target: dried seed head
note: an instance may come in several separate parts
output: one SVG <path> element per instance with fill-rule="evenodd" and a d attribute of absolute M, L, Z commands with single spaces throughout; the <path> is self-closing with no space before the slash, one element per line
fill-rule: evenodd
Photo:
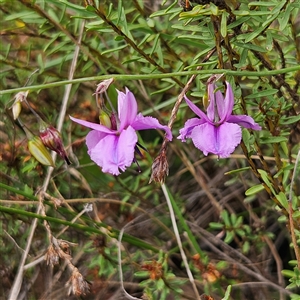
<path fill-rule="evenodd" d="M 72 293 L 77 296 L 84 295 L 89 292 L 90 288 L 89 284 L 88 283 L 84 278 L 77 268 L 74 268 L 74 269 L 70 278 L 66 284 L 66 286 L 69 286 L 68 295 L 69 295 Z"/>
<path fill-rule="evenodd" d="M 163 149 L 160 154 L 156 157 L 152 165 L 152 173 L 149 182 L 150 183 L 153 181 L 163 184 L 166 176 L 168 176 L 169 172 L 168 162 L 167 159 L 165 150 Z"/>
<path fill-rule="evenodd" d="M 59 263 L 59 253 L 58 253 L 52 243 L 48 248 L 48 249 L 45 255 L 45 259 L 47 263 L 47 265 L 49 265 L 53 266 Z"/>

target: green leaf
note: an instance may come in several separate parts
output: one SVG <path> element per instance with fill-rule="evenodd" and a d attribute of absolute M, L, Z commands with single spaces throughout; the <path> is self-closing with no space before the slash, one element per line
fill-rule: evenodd
<path fill-rule="evenodd" d="M 226 175 L 230 175 L 240 173 L 251 169 L 251 167 L 244 167 L 242 168 L 241 168 L 229 171 L 224 173 Z"/>
<path fill-rule="evenodd" d="M 268 89 L 266 90 L 265 90 L 254 93 L 251 94 L 246 96 L 245 99 L 250 99 L 264 97 L 276 94 L 278 91 L 278 89 Z"/>
<path fill-rule="evenodd" d="M 248 196 L 256 194 L 263 190 L 264 190 L 264 188 L 262 184 L 258 184 L 258 185 L 253 186 L 248 189 L 245 193 L 246 196 Z"/>
<path fill-rule="evenodd" d="M 280 124 L 285 125 L 287 125 L 295 123 L 299 121 L 300 121 L 300 114 L 296 116 L 286 117 L 285 119 L 284 117 L 279 120 Z"/>
<path fill-rule="evenodd" d="M 232 242 L 234 238 L 235 234 L 233 231 L 227 231 L 226 234 L 226 238 L 225 236 L 224 242 L 228 244 Z"/>
<path fill-rule="evenodd" d="M 244 230 L 240 229 L 236 229 L 235 231 L 237 235 L 241 236 L 239 237 L 244 237 L 246 234 Z"/>
<path fill-rule="evenodd" d="M 270 188 L 273 194 L 275 195 L 275 192 L 273 187 L 269 179 L 267 172 L 261 169 L 258 169 L 259 174 L 260 174 L 262 179 L 266 185 Z"/>
<path fill-rule="evenodd" d="M 279 31 L 283 31 L 286 27 L 291 16 L 291 13 L 295 7 L 292 6 L 291 3 L 288 3 L 283 14 L 283 16 L 281 19 L 280 17 L 278 21 L 280 25 L 279 27 Z"/>
<path fill-rule="evenodd" d="M 222 12 L 221 25 L 221 33 L 222 37 L 226 37 L 227 35 L 227 19 L 228 13 L 225 11 Z"/>
<path fill-rule="evenodd" d="M 233 286 L 229 285 L 226 290 L 224 297 L 223 296 L 222 300 L 229 300 L 230 299 L 230 295 L 232 287 Z"/>
<path fill-rule="evenodd" d="M 109 49 L 107 50 L 102 52 L 101 55 L 102 55 L 113 52 L 118 52 L 118 51 L 123 49 L 127 47 L 128 45 L 126 44 L 115 48 Z"/>
<path fill-rule="evenodd" d="M 215 222 L 210 222 L 209 225 L 211 229 L 223 230 L 222 229 L 224 228 L 224 224 Z"/>
<path fill-rule="evenodd" d="M 223 210 L 220 215 L 221 215 L 222 220 L 223 219 L 226 226 L 231 226 L 231 224 L 228 212 L 225 210 Z"/>
<path fill-rule="evenodd" d="M 289 270 L 285 270 L 285 269 L 281 271 L 282 275 L 286 277 L 290 277 L 291 278 L 295 276 L 295 275 L 294 271 Z"/>
<path fill-rule="evenodd" d="M 140 278 L 145 278 L 149 277 L 149 272 L 147 271 L 138 271 L 134 273 L 134 276 Z"/>
<path fill-rule="evenodd" d="M 150 18 L 161 16 L 165 16 L 166 15 L 175 13 L 178 14 L 183 10 L 180 8 L 173 8 L 169 10 L 162 10 L 155 12 L 150 15 Z"/>
<path fill-rule="evenodd" d="M 278 136 L 274 136 L 272 137 L 263 137 L 260 139 L 260 143 L 263 144 L 268 144 L 277 143 L 288 142 L 288 139 L 286 137 Z"/>
<path fill-rule="evenodd" d="M 231 223 L 234 227 L 237 220 L 237 217 L 235 213 L 233 213 L 230 215 Z"/>

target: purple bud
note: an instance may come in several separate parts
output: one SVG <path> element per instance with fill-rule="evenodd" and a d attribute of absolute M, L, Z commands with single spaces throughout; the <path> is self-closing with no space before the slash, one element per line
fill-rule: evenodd
<path fill-rule="evenodd" d="M 42 122 L 44 123 L 40 123 L 40 137 L 44 145 L 48 148 L 54 151 L 67 162 L 68 165 L 72 164 L 71 163 L 68 158 L 63 145 L 60 132 L 57 129 L 50 125 L 44 126 L 46 123 Z"/>

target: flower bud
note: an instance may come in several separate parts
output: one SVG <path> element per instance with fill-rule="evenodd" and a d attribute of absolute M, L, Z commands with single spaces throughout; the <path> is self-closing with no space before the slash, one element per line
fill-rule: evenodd
<path fill-rule="evenodd" d="M 109 78 L 111 79 L 104 80 L 98 84 L 96 89 L 95 94 L 100 94 L 106 92 L 111 83 L 114 81 L 114 78 Z"/>
<path fill-rule="evenodd" d="M 105 126 L 110 129 L 112 128 L 112 126 L 111 119 L 107 113 L 102 110 L 101 111 L 99 116 L 100 124 Z"/>
<path fill-rule="evenodd" d="M 51 125 L 47 125 L 44 121 L 41 120 L 39 121 L 40 125 L 40 137 L 43 144 L 48 148 L 54 151 L 67 162 L 68 165 L 72 164 L 69 160 L 64 148 L 62 141 L 61 135 L 59 131 Z"/>
<path fill-rule="evenodd" d="M 206 92 L 203 97 L 203 105 L 205 109 L 207 109 L 209 105 L 210 101 L 208 98 L 208 94 Z"/>
<path fill-rule="evenodd" d="M 55 167 L 55 165 L 52 158 L 50 154 L 45 147 L 41 140 L 39 136 L 35 136 L 21 121 L 19 118 L 18 120 L 24 131 L 28 140 L 28 148 L 30 152 L 34 157 L 39 162 L 44 165 Z"/>
<path fill-rule="evenodd" d="M 15 121 L 19 116 L 22 108 L 21 103 L 20 101 L 17 101 L 17 98 L 12 106 L 12 110 L 13 118 Z"/>
<path fill-rule="evenodd" d="M 55 166 L 52 158 L 50 154 L 47 150 L 42 142 L 42 140 L 37 136 L 33 136 L 28 142 L 28 146 L 30 153 L 34 156 L 36 160 L 40 162 L 41 164 L 54 167 Z"/>
<path fill-rule="evenodd" d="M 14 103 L 13 104 L 11 108 L 12 110 L 14 120 L 15 120 L 19 117 L 22 107 L 21 102 L 25 100 L 28 94 L 28 91 L 24 92 L 20 92 L 16 94 Z"/>

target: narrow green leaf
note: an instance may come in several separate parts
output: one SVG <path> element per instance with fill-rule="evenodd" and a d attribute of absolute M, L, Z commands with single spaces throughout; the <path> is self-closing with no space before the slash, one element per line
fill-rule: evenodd
<path fill-rule="evenodd" d="M 227 19 L 228 13 L 225 11 L 222 12 L 221 25 L 221 34 L 223 38 L 224 36 L 224 39 L 227 35 Z"/>
<path fill-rule="evenodd" d="M 268 175 L 266 171 L 261 169 L 258 169 L 259 174 L 260 174 L 262 179 L 266 185 L 270 188 L 273 194 L 275 195 L 275 192 L 273 187 L 269 179 Z"/>
<path fill-rule="evenodd" d="M 262 184 L 258 184 L 258 185 L 253 186 L 248 189 L 245 193 L 246 196 L 248 196 L 256 194 L 261 191 L 265 189 L 264 188 Z"/>
<path fill-rule="evenodd" d="M 229 216 L 227 211 L 225 210 L 223 210 L 220 215 L 221 215 L 222 220 L 223 219 L 226 226 L 231 226 L 231 224 Z"/>
<path fill-rule="evenodd" d="M 293 124 L 294 123 L 298 123 L 296 122 L 300 121 L 300 114 L 296 115 L 298 116 L 293 116 L 285 118 L 281 118 L 280 120 L 280 124 L 285 125 Z"/>
<path fill-rule="evenodd" d="M 226 175 L 236 174 L 242 172 L 246 171 L 250 169 L 250 167 L 245 167 L 241 168 L 229 171 L 224 173 Z"/>
<path fill-rule="evenodd" d="M 224 242 L 228 244 L 232 242 L 233 240 L 235 235 L 233 231 L 227 231 L 226 234 L 226 238 L 225 236 Z"/>
<path fill-rule="evenodd" d="M 279 136 L 276 136 L 272 137 L 262 137 L 260 141 L 261 144 L 268 144 L 277 143 L 286 142 L 289 140 L 285 137 Z"/>
<path fill-rule="evenodd" d="M 265 90 L 254 93 L 251 94 L 246 96 L 245 99 L 251 99 L 255 98 L 264 97 L 276 94 L 279 91 L 276 89 L 269 89 Z"/>
<path fill-rule="evenodd" d="M 292 278 L 292 277 L 296 276 L 295 275 L 294 271 L 288 270 L 282 270 L 281 272 L 283 276 Z"/>
<path fill-rule="evenodd" d="M 127 47 L 127 44 L 120 46 L 115 48 L 109 49 L 105 51 L 104 51 L 100 54 L 102 55 L 113 52 L 118 52 L 118 51 L 123 49 Z"/>
<path fill-rule="evenodd" d="M 224 228 L 224 224 L 215 222 L 210 222 L 209 225 L 211 229 L 222 230 Z"/>
<path fill-rule="evenodd" d="M 226 290 L 224 297 L 223 296 L 222 300 L 229 300 L 230 299 L 230 295 L 232 287 L 233 286 L 229 285 Z"/>
<path fill-rule="evenodd" d="M 264 48 L 260 46 L 249 43 L 245 43 L 235 42 L 236 41 L 232 42 L 238 47 L 247 49 L 261 52 L 264 53 L 268 51 Z M 238 39 L 239 41 L 239 38 Z"/>
<path fill-rule="evenodd" d="M 285 9 L 283 16 L 284 17 L 278 20 L 280 25 L 279 27 L 279 31 L 283 31 L 286 27 L 291 16 L 291 12 L 292 12 L 294 8 L 291 4 L 292 3 L 288 3 Z"/>

